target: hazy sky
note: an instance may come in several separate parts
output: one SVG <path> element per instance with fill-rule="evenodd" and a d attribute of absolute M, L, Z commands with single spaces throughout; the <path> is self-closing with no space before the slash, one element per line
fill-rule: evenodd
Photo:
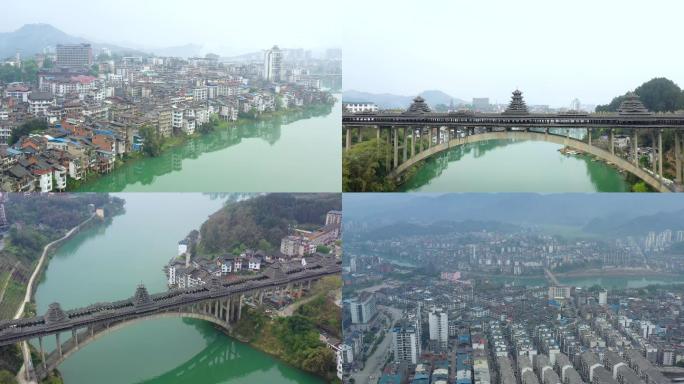
<path fill-rule="evenodd" d="M 347 0 L 345 4 L 344 49 L 343 73 L 345 89 L 413 95 L 425 90 L 438 89 L 468 101 L 473 97 L 490 97 L 492 102 L 508 102 L 511 91 L 519 86 L 529 104 L 549 104 L 553 106 L 568 106 L 575 96 L 584 104 L 607 103 L 614 97 L 654 77 L 666 77 L 684 87 L 684 42 L 681 28 L 684 17 L 684 2 L 676 0 L 572 0 L 568 1 L 530 0 L 427 1 L 405 0 L 379 1 Z"/>
<path fill-rule="evenodd" d="M 9 32 L 29 23 L 48 23 L 70 34 L 101 42 L 107 42 L 136 48 L 177 46 L 191 43 L 203 45 L 206 51 L 220 52 L 226 55 L 245 53 L 268 48 L 275 44 L 284 47 L 317 49 L 341 45 L 341 26 L 337 18 L 332 16 L 326 2 L 312 0 L 258 1 L 164 0 L 127 0 L 105 1 L 81 0 L 24 0 L 20 1 L 3 1 L 0 14 L 0 32 Z"/>

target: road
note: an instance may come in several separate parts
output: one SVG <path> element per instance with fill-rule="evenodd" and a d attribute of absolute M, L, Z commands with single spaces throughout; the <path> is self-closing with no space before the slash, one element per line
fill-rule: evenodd
<path fill-rule="evenodd" d="M 386 331 L 384 337 L 372 355 L 368 356 L 365 366 L 361 371 L 350 374 L 357 384 L 376 383 L 380 376 L 388 355 L 391 353 L 391 342 L 392 338 L 389 331 L 402 316 L 402 311 L 393 307 L 378 306 L 378 309 L 382 311 L 385 315 L 390 318 L 390 327 Z"/>
<path fill-rule="evenodd" d="M 14 317 L 15 321 L 23 316 L 26 304 L 30 302 L 32 298 L 34 282 L 38 276 L 43 264 L 46 260 L 48 251 L 52 245 L 61 241 L 70 236 L 84 224 L 94 218 L 95 214 L 94 213 L 91 217 L 75 227 L 71 229 L 61 238 L 47 244 L 44 248 L 40 258 L 27 284 L 27 290 L 24 298 Z M 17 374 L 17 381 L 21 384 L 33 384 L 37 382 L 26 379 L 25 370 L 26 364 L 23 364 Z M 24 357 L 24 362 L 30 361 L 30 351 L 28 347 L 28 343 L 25 341 L 21 343 L 22 353 Z"/>

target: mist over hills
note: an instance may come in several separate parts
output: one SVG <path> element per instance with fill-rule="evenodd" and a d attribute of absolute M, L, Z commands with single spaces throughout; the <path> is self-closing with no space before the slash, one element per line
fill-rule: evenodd
<path fill-rule="evenodd" d="M 371 229 L 401 223 L 431 224 L 440 221 L 462 222 L 467 221 L 496 222 L 529 226 L 572 226 L 580 228 L 586 233 L 622 235 L 641 233 L 645 231 L 684 228 L 684 200 L 675 195 L 661 194 L 546 194 L 512 193 L 486 194 L 469 193 L 438 194 L 416 194 L 409 196 L 402 194 L 383 194 L 381 198 L 375 194 L 348 194 L 343 197 L 345 220 L 366 222 Z"/>
<path fill-rule="evenodd" d="M 416 95 L 412 96 L 403 96 L 386 93 L 378 94 L 352 90 L 347 90 L 343 92 L 343 101 L 363 101 L 372 102 L 378 105 L 380 109 L 406 109 L 412 102 Z M 432 109 L 439 104 L 449 105 L 453 101 L 454 105 L 466 104 L 466 101 L 451 96 L 439 90 L 427 90 L 418 95 L 423 97 Z"/>
<path fill-rule="evenodd" d="M 443 221 L 427 224 L 423 224 L 402 222 L 398 222 L 373 229 L 364 233 L 362 237 L 369 240 L 378 240 L 409 236 L 412 235 L 445 235 L 462 232 L 492 231 L 505 232 L 518 231 L 521 228 L 512 224 L 495 221 L 466 220 L 464 221 Z"/>
<path fill-rule="evenodd" d="M 54 47 L 58 44 L 70 44 L 91 43 L 94 49 L 108 48 L 113 52 L 120 53 L 143 54 L 139 50 L 122 47 L 112 44 L 94 42 L 84 38 L 70 35 L 60 30 L 49 24 L 27 24 L 14 31 L 0 33 L 0 58 L 13 56 L 18 50 L 25 57 L 32 56 L 38 53 L 43 53 L 44 48 L 49 47 Z"/>

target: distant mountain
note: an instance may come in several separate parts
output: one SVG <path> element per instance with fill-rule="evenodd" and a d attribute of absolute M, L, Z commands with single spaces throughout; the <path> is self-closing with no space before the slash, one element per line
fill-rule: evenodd
<path fill-rule="evenodd" d="M 385 93 L 381 94 L 377 94 L 352 90 L 343 91 L 343 101 L 364 101 L 376 103 L 382 109 L 407 109 L 415 96 L 404 96 Z M 454 105 L 467 104 L 464 100 L 453 97 L 439 90 L 429 90 L 418 94 L 425 99 L 428 104 L 433 108 L 439 104 L 449 105 L 453 99 Z"/>
<path fill-rule="evenodd" d="M 368 239 L 379 240 L 404 237 L 414 235 L 445 235 L 457 233 L 487 231 L 512 232 L 520 229 L 517 226 L 510 224 L 493 221 L 467 220 L 463 221 L 441 221 L 425 225 L 413 223 L 399 222 L 377 228 L 363 233 L 362 238 Z"/>
<path fill-rule="evenodd" d="M 632 235 L 643 234 L 649 231 L 661 232 L 667 229 L 676 230 L 684 230 L 684 208 L 673 212 L 659 212 L 654 214 L 644 215 L 636 217 L 619 219 L 615 217 L 604 219 L 595 219 L 590 222 L 584 227 L 584 231 L 593 233 L 617 235 Z"/>
<path fill-rule="evenodd" d="M 506 193 L 500 194 L 472 193 L 455 193 L 436 196 L 429 194 L 382 194 L 382 198 L 376 194 L 344 194 L 344 203 L 345 220 L 366 222 L 372 226 L 382 226 L 397 222 L 431 223 L 442 220 L 459 221 L 474 220 L 545 226 L 552 225 L 573 226 L 581 228 L 588 233 L 625 233 L 631 227 L 643 232 L 644 228 L 655 231 L 659 228 L 682 228 L 684 224 L 684 200 L 674 194 L 557 194 Z M 670 214 L 662 214 L 658 212 L 674 212 Z"/>
<path fill-rule="evenodd" d="M 197 57 L 204 56 L 201 53 L 202 46 L 195 44 L 185 44 L 185 45 L 169 47 L 161 48 L 150 48 L 149 50 L 156 55 L 164 57 L 166 56 L 175 57 Z"/>
<path fill-rule="evenodd" d="M 70 44 L 87 43 L 89 42 L 85 39 L 69 35 L 58 29 L 48 24 L 27 24 L 17 30 L 12 32 L 0 33 L 0 58 L 12 56 L 18 51 L 24 56 L 31 56 L 37 53 L 42 53 L 44 48 L 50 46 L 54 47 L 58 44 Z"/>
<path fill-rule="evenodd" d="M 263 60 L 264 56 L 264 51 L 259 51 L 257 52 L 252 52 L 233 56 L 221 57 L 221 61 L 228 62 L 244 62 L 259 61 Z"/>
<path fill-rule="evenodd" d="M 144 55 L 145 53 L 139 50 L 122 47 L 111 44 L 93 42 L 83 38 L 70 35 L 48 24 L 27 24 L 12 32 L 0 33 L 0 58 L 4 58 L 14 56 L 18 50 L 24 58 L 40 53 L 47 47 L 54 47 L 59 44 L 71 44 L 90 43 L 96 51 L 102 48 L 106 48 L 115 53 L 138 55 Z"/>

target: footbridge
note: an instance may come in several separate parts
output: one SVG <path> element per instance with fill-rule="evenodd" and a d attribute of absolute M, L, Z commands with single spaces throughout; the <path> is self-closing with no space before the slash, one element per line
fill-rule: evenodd
<path fill-rule="evenodd" d="M 241 318 L 243 305 L 246 299 L 261 304 L 265 295 L 276 295 L 284 291 L 302 290 L 310 287 L 312 283 L 326 276 L 335 275 L 341 272 L 340 262 L 327 258 L 312 262 L 305 266 L 277 262 L 267 268 L 263 273 L 228 282 L 214 275 L 209 282 L 195 287 L 171 290 L 151 295 L 143 285 L 139 285 L 131 298 L 114 302 L 97 303 L 81 308 L 64 311 L 58 303 L 51 303 L 46 315 L 0 322 L 0 346 L 37 340 L 40 357 L 35 366 L 31 360 L 25 362 L 27 380 L 43 379 L 71 355 L 86 345 L 112 332 L 140 321 L 164 318 L 192 318 L 206 321 L 227 329 Z M 43 340 L 47 337 L 55 337 L 55 347 L 54 351 L 45 351 Z"/>
<path fill-rule="evenodd" d="M 346 151 L 352 147 L 352 131 L 356 129 L 357 143 L 363 141 L 362 128 L 375 128 L 378 141 L 383 136 L 392 149 L 387 154 L 388 170 L 391 176 L 399 179 L 402 173 L 419 162 L 456 146 L 488 140 L 515 139 L 546 141 L 566 146 L 594 156 L 638 177 L 655 189 L 662 192 L 673 191 L 681 187 L 684 177 L 682 163 L 684 144 L 684 114 L 663 113 L 658 114 L 648 111 L 634 93 L 629 94 L 616 113 L 589 113 L 578 111 L 553 114 L 529 113 L 520 91 L 516 90 L 506 111 L 502 113 L 480 113 L 465 111 L 442 113 L 433 113 L 422 97 L 416 97 L 409 108 L 402 112 L 379 112 L 343 113 L 344 145 Z M 676 174 L 674 182 L 663 177 L 663 162 L 662 135 L 665 130 L 673 130 Z M 649 132 L 654 144 L 651 170 L 639 165 L 640 156 L 638 142 L 639 132 Z M 626 157 L 620 156 L 616 151 L 615 133 L 617 129 L 628 133 L 629 150 Z M 609 132 L 607 149 L 598 146 L 591 140 L 594 129 L 605 129 Z M 583 139 L 576 138 L 578 129 L 582 133 Z"/>

